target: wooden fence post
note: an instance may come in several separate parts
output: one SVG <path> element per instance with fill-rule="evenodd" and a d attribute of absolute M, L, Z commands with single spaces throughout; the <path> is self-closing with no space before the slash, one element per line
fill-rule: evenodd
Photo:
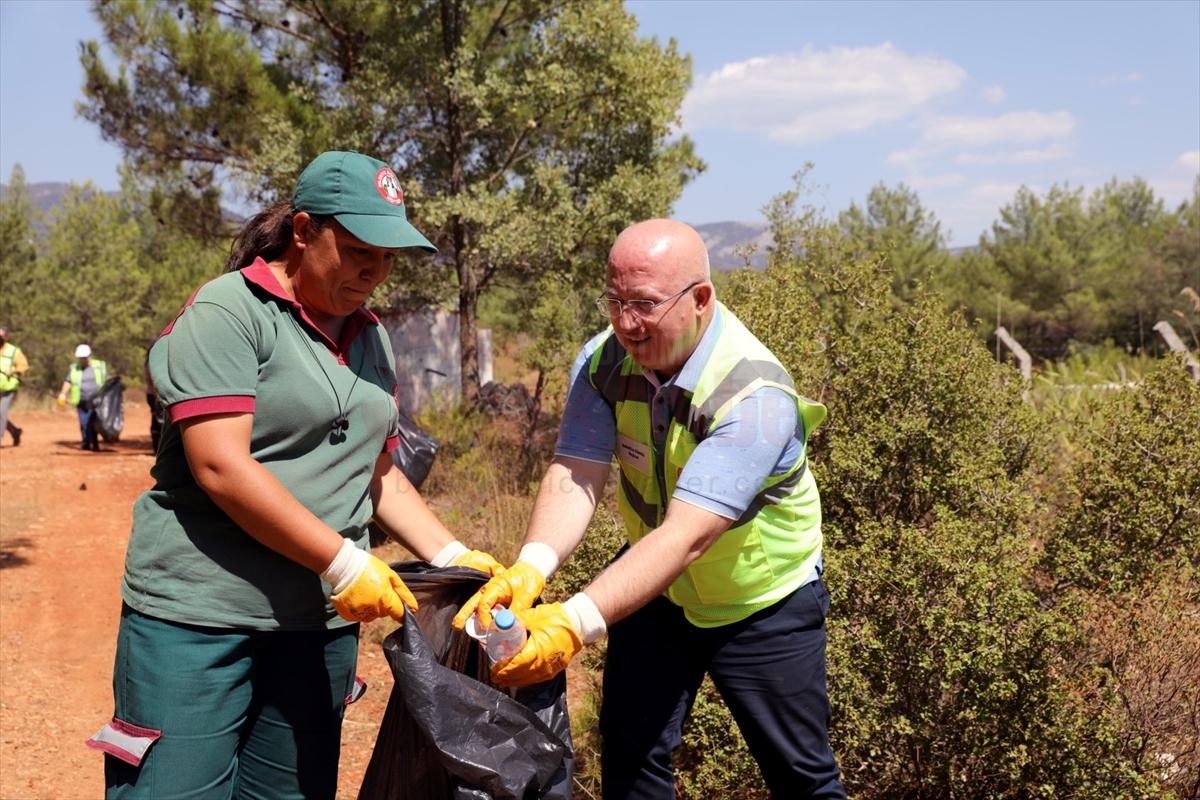
<path fill-rule="evenodd" d="M 1200 380 L 1200 365 L 1195 357 L 1182 341 L 1168 321 L 1163 320 L 1155 324 L 1153 328 L 1164 340 L 1172 351 L 1184 353 L 1186 367 L 1194 380 Z"/>
<path fill-rule="evenodd" d="M 995 331 L 996 338 L 1005 345 L 1014 355 L 1018 362 L 1020 372 L 1023 378 L 1024 387 L 1023 392 L 1023 399 L 1028 400 L 1029 387 L 1031 382 L 1032 362 L 1031 356 L 1009 332 L 1002 326 L 998 326 Z"/>

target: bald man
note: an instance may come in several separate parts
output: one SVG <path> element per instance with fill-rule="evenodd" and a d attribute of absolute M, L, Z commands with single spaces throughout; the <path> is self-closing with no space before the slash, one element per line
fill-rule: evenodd
<path fill-rule="evenodd" d="M 844 798 L 838 767 L 829 745 L 824 622 L 830 600 L 821 579 L 821 521 L 818 491 L 805 457 L 806 438 L 825 417 L 825 407 L 799 396 L 784 366 L 715 298 L 705 245 L 695 230 L 675 220 L 656 219 L 633 225 L 620 234 L 609 253 L 606 290 L 597 303 L 611 326 L 591 340 L 576 359 L 554 459 L 542 480 L 519 558 L 508 572 L 491 580 L 459 612 L 454 625 L 461 627 L 474 612 L 486 626 L 497 603 L 516 610 L 530 635 L 521 652 L 493 667 L 493 680 L 502 685 L 527 685 L 559 674 L 582 647 L 608 635 L 601 716 L 603 797 L 609 799 L 676 797 L 671 757 L 703 677 L 708 673 L 726 701 L 774 796 L 792 798 Z M 581 541 L 601 496 L 615 455 L 619 468 L 618 506 L 630 545 L 585 588 L 564 603 L 533 606 L 546 580 Z"/>

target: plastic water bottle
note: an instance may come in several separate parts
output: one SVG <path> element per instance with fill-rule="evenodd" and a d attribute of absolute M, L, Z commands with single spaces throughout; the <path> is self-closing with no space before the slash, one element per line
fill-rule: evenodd
<path fill-rule="evenodd" d="M 523 624 L 512 611 L 505 609 L 500 609 L 493 616 L 493 624 L 486 636 L 485 649 L 491 662 L 496 663 L 509 658 L 517 653 L 523 646 L 527 638 L 527 634 Z"/>

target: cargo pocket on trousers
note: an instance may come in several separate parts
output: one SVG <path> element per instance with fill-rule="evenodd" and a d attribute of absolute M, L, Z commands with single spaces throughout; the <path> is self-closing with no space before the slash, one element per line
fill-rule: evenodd
<path fill-rule="evenodd" d="M 145 728 L 131 724 L 114 717 L 110 722 L 105 724 L 96 734 L 84 743 L 90 748 L 100 750 L 133 766 L 138 767 L 149 749 L 161 736 L 161 730 Z"/>

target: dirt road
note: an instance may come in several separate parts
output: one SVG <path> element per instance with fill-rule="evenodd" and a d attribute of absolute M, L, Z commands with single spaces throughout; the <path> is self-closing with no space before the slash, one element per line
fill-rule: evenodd
<path fill-rule="evenodd" d="M 112 715 L 111 673 L 120 603 L 118 592 L 133 500 L 150 485 L 149 413 L 133 394 L 126 399 L 125 431 L 119 442 L 104 444 L 98 453 L 80 451 L 75 412 L 26 412 L 18 401 L 13 415 L 25 431 L 20 447 L 13 448 L 7 436 L 0 451 L 0 799 L 5 800 L 84 800 L 103 797 L 103 755 L 82 744 Z M 349 708 L 344 729 L 338 799 L 356 797 L 391 687 L 391 676 L 379 647 L 380 631 L 367 628 L 362 636 L 358 672 L 371 686 L 364 698 Z"/>

